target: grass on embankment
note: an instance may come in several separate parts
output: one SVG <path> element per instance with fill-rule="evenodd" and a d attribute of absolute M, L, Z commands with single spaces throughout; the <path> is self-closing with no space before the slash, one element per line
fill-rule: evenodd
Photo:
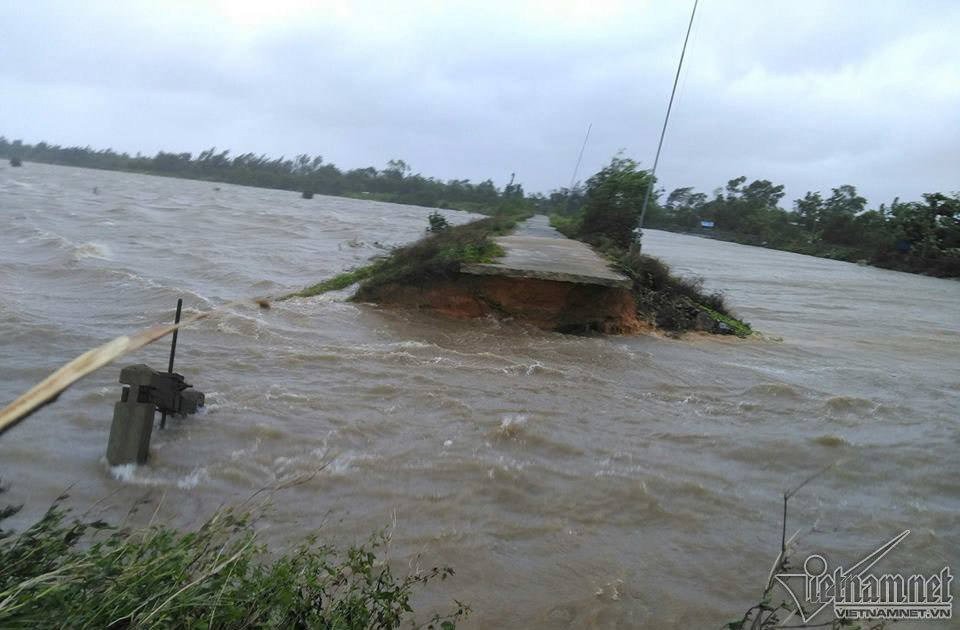
<path fill-rule="evenodd" d="M 451 568 L 436 568 L 396 577 L 375 553 L 387 540 L 382 536 L 365 546 L 350 547 L 344 554 L 309 537 L 297 547 L 278 554 L 258 541 L 249 515 L 226 510 L 217 513 L 199 528 L 185 533 L 160 524 L 138 529 L 115 527 L 104 522 L 72 520 L 64 509 L 55 504 L 39 521 L 17 535 L 0 529 L 0 628 L 269 628 L 392 629 L 412 625 L 410 598 L 427 583 L 454 574 Z M 449 614 L 435 616 L 425 627 L 449 630 L 470 610 L 457 601 Z M 16 512 L 18 508 L 0 508 L 0 521 Z"/>
<path fill-rule="evenodd" d="M 439 232 L 430 234 L 411 244 L 395 248 L 388 254 L 376 258 L 369 264 L 343 273 L 294 293 L 282 296 L 279 301 L 295 297 L 311 297 L 335 290 L 340 290 L 361 283 L 353 299 L 361 300 L 374 289 L 391 283 L 418 284 L 427 281 L 454 277 L 458 273 L 461 264 L 491 262 L 504 254 L 493 238 L 509 233 L 519 221 L 532 214 L 521 205 L 502 204 L 493 216 L 457 226 L 451 226 Z"/>
<path fill-rule="evenodd" d="M 638 316 L 654 324 L 661 329 L 672 332 L 682 332 L 696 330 L 747 337 L 753 334 L 750 325 L 737 318 L 726 305 L 722 293 L 707 293 L 703 288 L 703 280 L 699 278 L 684 278 L 673 275 L 668 265 L 657 258 L 617 246 L 602 238 L 585 241 L 609 259 L 616 269 L 633 280 L 633 291 L 636 301 Z M 570 238 L 577 238 L 577 219 L 553 215 L 550 219 L 551 225 Z"/>
<path fill-rule="evenodd" d="M 662 329 L 675 332 L 698 330 L 723 334 L 733 334 L 743 338 L 754 333 L 749 324 L 738 319 L 730 312 L 721 293 L 709 293 L 704 290 L 700 278 L 683 278 L 671 274 L 669 266 L 657 258 L 629 251 L 607 254 L 618 269 L 633 280 L 638 314 Z"/>

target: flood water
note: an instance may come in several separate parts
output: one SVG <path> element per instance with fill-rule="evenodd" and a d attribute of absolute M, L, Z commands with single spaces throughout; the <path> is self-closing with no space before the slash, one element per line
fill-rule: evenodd
<path fill-rule="evenodd" d="M 833 462 L 837 465 L 791 499 L 788 530 L 802 529 L 797 565 L 811 552 L 848 567 L 906 528 L 913 533 L 878 566 L 894 572 L 934 574 L 947 564 L 960 573 L 960 283 L 657 231 L 647 231 L 643 247 L 684 274 L 702 275 L 764 338 L 569 337 L 496 320 L 450 321 L 421 313 L 344 302 L 344 293 L 277 303 L 268 311 L 240 307 L 187 329 L 179 337 L 176 369 L 208 397 L 205 411 L 155 432 L 149 465 L 110 469 L 103 458 L 121 364 L 142 362 L 165 368 L 168 343 L 157 343 L 82 381 L 0 440 L 0 477 L 12 486 L 2 500 L 27 503 L 15 526 L 36 517 L 70 484 L 70 505 L 121 517 L 138 498 L 163 499 L 159 517 L 181 525 L 196 524 L 219 505 L 239 503 L 259 489 L 312 473 L 306 483 L 278 492 L 262 525 L 265 538 L 282 546 L 318 528 L 323 539 L 344 546 L 386 526 L 394 530 L 390 557 L 402 568 L 420 554 L 423 565 L 451 564 L 457 575 L 417 600 L 425 613 L 457 597 L 474 607 L 465 628 L 719 627 L 757 601 L 779 547 L 782 492 Z M 183 297 L 187 314 L 233 299 L 299 289 L 423 234 L 428 209 L 219 184 L 31 164 L 21 168 L 0 167 L 0 403 L 5 404 L 64 362 L 113 337 L 172 319 L 176 298 Z M 471 216 L 450 211 L 450 221 L 465 222 Z"/>

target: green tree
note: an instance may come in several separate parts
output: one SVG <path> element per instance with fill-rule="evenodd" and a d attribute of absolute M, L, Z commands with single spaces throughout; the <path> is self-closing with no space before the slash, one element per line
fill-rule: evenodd
<path fill-rule="evenodd" d="M 866 199 L 858 195 L 856 188 L 851 185 L 842 185 L 832 189 L 832 195 L 824 200 L 819 193 L 808 192 L 802 199 L 795 200 L 794 206 L 801 224 L 810 231 L 815 239 L 821 239 L 825 242 L 846 245 L 855 245 L 863 240 L 863 222 L 855 222 L 855 217 L 866 209 Z"/>
<path fill-rule="evenodd" d="M 402 159 L 392 159 L 388 161 L 387 168 L 383 170 L 383 175 L 393 179 L 402 179 L 412 172 L 412 168 Z"/>
<path fill-rule="evenodd" d="M 507 199 L 515 198 L 520 199 L 524 198 L 524 193 L 522 185 L 518 183 L 515 183 L 515 173 L 511 173 L 510 181 L 504 189 L 503 196 Z"/>
<path fill-rule="evenodd" d="M 811 232 L 815 231 L 818 220 L 823 211 L 823 200 L 819 192 L 812 192 L 808 191 L 803 198 L 794 201 L 794 208 L 798 218 L 798 222 L 804 227 Z"/>
<path fill-rule="evenodd" d="M 866 199 L 858 195 L 855 187 L 851 185 L 843 185 L 833 189 L 830 197 L 825 201 L 822 215 L 817 227 L 822 238 L 827 242 L 848 245 L 853 245 L 861 241 L 862 235 L 856 228 L 854 221 L 855 216 L 864 211 L 866 204 Z"/>
<path fill-rule="evenodd" d="M 924 202 L 902 203 L 895 203 L 891 209 L 892 218 L 891 222 L 897 236 L 909 242 L 913 255 L 933 258 L 960 253 L 956 251 L 960 246 L 960 195 L 956 194 L 949 196 L 938 193 L 923 194 Z"/>
<path fill-rule="evenodd" d="M 647 171 L 639 170 L 637 161 L 617 155 L 612 158 L 610 164 L 587 180 L 586 199 L 578 233 L 585 240 L 597 242 L 605 239 L 620 247 L 627 248 L 635 239 L 635 232 L 638 226 L 641 206 L 648 187 L 654 185 L 655 181 Z M 651 202 L 656 203 L 652 197 Z"/>
<path fill-rule="evenodd" d="M 699 225 L 704 207 L 707 202 L 707 194 L 695 192 L 692 187 L 676 188 L 668 196 L 664 208 L 665 220 L 667 225 L 689 230 L 693 229 Z M 652 220 L 650 226 L 657 226 Z"/>

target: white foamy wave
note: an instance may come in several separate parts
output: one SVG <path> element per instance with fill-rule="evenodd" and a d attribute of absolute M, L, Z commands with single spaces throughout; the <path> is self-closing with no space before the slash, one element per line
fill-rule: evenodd
<path fill-rule="evenodd" d="M 176 482 L 177 487 L 181 489 L 192 489 L 199 485 L 203 481 L 209 479 L 209 476 L 205 467 L 201 467 L 192 471 L 187 475 Z"/>
<path fill-rule="evenodd" d="M 108 273 L 119 275 L 128 280 L 130 285 L 137 287 L 156 288 L 160 288 L 164 286 L 152 279 L 144 277 L 136 273 L 120 269 L 115 268 L 108 270 Z"/>
<path fill-rule="evenodd" d="M 280 386 L 275 385 L 270 389 L 272 390 L 265 393 L 265 397 L 267 401 L 294 402 L 300 402 L 312 400 L 309 397 L 281 389 Z"/>
<path fill-rule="evenodd" d="M 260 339 L 263 332 L 263 323 L 260 319 L 243 314 L 234 312 L 230 312 L 222 315 L 215 325 L 216 329 L 226 334 Z"/>
<path fill-rule="evenodd" d="M 308 452 L 290 456 L 282 456 L 278 457 L 273 461 L 274 473 L 277 478 L 283 478 L 307 472 L 314 471 L 321 467 L 323 461 L 326 457 L 328 453 L 328 447 L 325 439 L 323 445 Z"/>
<path fill-rule="evenodd" d="M 262 440 L 260 437 L 257 437 L 253 445 L 248 448 L 237 449 L 231 452 L 230 457 L 233 460 L 245 458 L 257 452 L 261 444 Z"/>
<path fill-rule="evenodd" d="M 532 376 L 536 374 L 545 373 L 563 374 L 564 372 L 548 368 L 542 363 L 539 361 L 535 361 L 530 364 L 516 364 L 502 369 L 501 371 L 506 374 L 516 374 L 528 376 Z"/>
<path fill-rule="evenodd" d="M 57 233 L 38 229 L 34 235 L 18 239 L 19 244 L 34 243 L 56 245 L 70 254 L 75 262 L 86 258 L 112 259 L 112 250 L 105 244 L 91 241 L 78 243 Z"/>
<path fill-rule="evenodd" d="M 348 450 L 338 454 L 330 460 L 325 468 L 326 472 L 335 475 L 344 475 L 352 473 L 357 463 L 374 461 L 377 457 L 368 453 L 359 452 L 352 450 Z"/>
<path fill-rule="evenodd" d="M 595 477 L 616 477 L 634 479 L 643 473 L 642 467 L 638 465 L 617 466 L 612 464 L 608 458 L 599 463 L 599 469 L 593 472 Z M 641 482 L 646 489 L 645 483 Z"/>
<path fill-rule="evenodd" d="M 492 479 L 497 472 L 512 474 L 520 473 L 528 467 L 529 463 L 528 461 L 507 457 L 503 455 L 499 455 L 494 462 L 494 468 L 488 469 L 488 477 Z"/>
<path fill-rule="evenodd" d="M 513 437 L 523 432 L 528 422 L 528 416 L 525 414 L 504 414 L 501 419 L 500 425 L 498 431 L 501 435 Z"/>
<path fill-rule="evenodd" d="M 219 392 L 211 392 L 205 393 L 204 400 L 204 406 L 199 408 L 197 411 L 197 415 L 204 415 L 216 412 L 224 407 L 225 401 L 222 394 Z"/>
<path fill-rule="evenodd" d="M 351 451 L 337 456 L 331 463 L 330 461 L 329 470 L 335 474 L 344 474 L 349 471 L 354 461 L 357 460 L 357 455 Z"/>
<path fill-rule="evenodd" d="M 429 348 L 435 347 L 434 344 L 424 342 L 409 340 L 407 341 L 397 342 L 386 344 L 393 347 L 406 349 Z"/>
<path fill-rule="evenodd" d="M 209 478 L 206 467 L 202 466 L 194 469 L 182 477 L 174 476 L 167 476 L 152 469 L 134 464 L 126 464 L 117 466 L 108 466 L 108 472 L 111 477 L 121 482 L 139 486 L 156 487 L 170 487 L 175 486 L 181 489 L 188 490 L 193 489 Z"/>
<path fill-rule="evenodd" d="M 134 482 L 137 466 L 134 464 L 124 464 L 126 465 L 112 466 L 107 469 L 113 478 L 123 482 Z"/>

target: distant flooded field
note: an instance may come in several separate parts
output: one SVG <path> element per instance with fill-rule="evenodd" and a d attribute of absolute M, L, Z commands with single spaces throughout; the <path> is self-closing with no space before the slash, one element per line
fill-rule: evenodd
<path fill-rule="evenodd" d="M 349 544 L 387 526 L 394 530 L 390 555 L 397 563 L 451 564 L 457 575 L 431 591 L 423 610 L 457 597 L 474 607 L 467 628 L 719 627 L 758 600 L 779 547 L 782 492 L 834 461 L 838 465 L 792 499 L 788 530 L 803 529 L 798 557 L 817 552 L 835 564 L 851 565 L 906 528 L 913 532 L 884 562 L 887 572 L 935 573 L 948 563 L 960 572 L 960 283 L 670 233 L 646 231 L 643 247 L 684 274 L 702 275 L 764 338 L 577 337 L 491 320 L 461 322 L 343 302 L 343 293 L 277 303 L 268 311 L 240 308 L 187 329 L 180 336 L 176 367 L 208 398 L 205 411 L 155 432 L 149 466 L 109 468 L 103 460 L 120 364 L 102 369 L 0 440 L 0 478 L 12 488 L 2 499 L 27 505 L 13 525 L 34 519 L 68 486 L 74 508 L 96 507 L 117 520 L 145 495 L 171 523 L 195 524 L 219 505 L 239 503 L 262 488 L 313 473 L 308 482 L 277 493 L 263 525 L 266 538 L 281 545 L 318 529 L 333 544 Z M 178 296 L 188 314 L 236 298 L 297 290 L 423 234 L 429 209 L 319 196 L 305 201 L 297 193 L 27 163 L 19 170 L 0 166 L 0 402 L 6 403 L 61 364 L 112 337 L 170 319 Z M 128 358 L 163 368 L 168 346 L 161 342 Z M 471 215 L 450 211 L 450 221 L 465 222 Z"/>

